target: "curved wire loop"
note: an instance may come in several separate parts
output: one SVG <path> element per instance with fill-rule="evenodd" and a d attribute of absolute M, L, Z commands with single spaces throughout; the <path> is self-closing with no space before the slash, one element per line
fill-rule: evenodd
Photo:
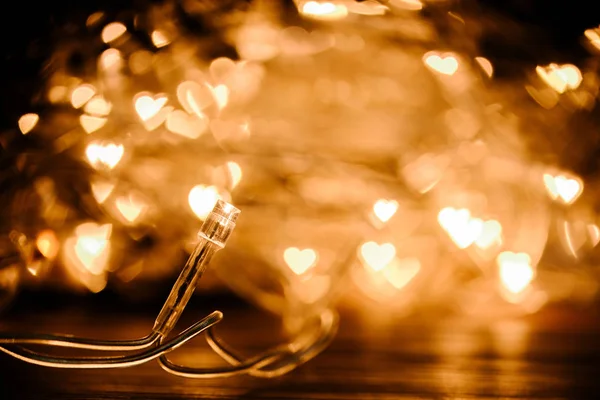
<path fill-rule="evenodd" d="M 0 351 L 4 352 L 20 360 L 34 364 L 47 367 L 75 369 L 94 369 L 121 368 L 135 366 L 157 358 L 164 354 L 174 350 L 178 348 L 199 334 L 222 320 L 223 314 L 219 311 L 215 311 L 193 325 L 170 340 L 163 342 L 156 346 L 134 354 L 102 357 L 85 357 L 71 358 L 55 356 L 33 351 L 24 347 L 12 345 L 6 346 L 0 346 Z"/>
<path fill-rule="evenodd" d="M 132 366 L 151 360 L 182 345 L 186 342 L 222 319 L 222 313 L 216 311 L 169 341 L 164 341 L 175 326 L 194 291 L 198 280 L 206 269 L 213 255 L 224 247 L 235 226 L 240 210 L 225 201 L 218 200 L 204 222 L 198 233 L 199 240 L 194 250 L 188 259 L 156 319 L 151 333 L 143 338 L 130 340 L 102 340 L 79 338 L 65 335 L 43 334 L 27 334 L 17 335 L 0 333 L 0 351 L 24 361 L 43 366 L 62 368 L 112 368 Z M 60 357 L 37 352 L 20 346 L 29 344 L 109 351 L 141 351 L 135 354 L 115 356 L 95 357 Z"/>
<path fill-rule="evenodd" d="M 9 334 L 0 332 L 0 345 L 16 345 L 24 344 L 45 345 L 49 346 L 106 351 L 132 351 L 144 349 L 150 347 L 159 341 L 160 336 L 157 332 L 153 332 L 143 338 L 128 340 L 106 340 L 76 337 L 70 335 L 25 333 Z"/>
<path fill-rule="evenodd" d="M 276 347 L 246 360 L 217 339 L 211 328 L 224 318 L 221 312 L 215 311 L 168 341 L 165 339 L 175 326 L 195 289 L 196 283 L 203 273 L 215 252 L 223 248 L 233 229 L 240 211 L 230 204 L 219 200 L 199 230 L 199 242 L 183 268 L 155 322 L 152 333 L 142 338 L 129 340 L 100 340 L 53 334 L 23 334 L 19 335 L 0 333 L 0 351 L 26 362 L 47 367 L 77 369 L 123 368 L 138 365 L 157 358 L 162 368 L 171 374 L 192 378 L 213 378 L 244 374 L 266 378 L 283 375 L 316 356 L 328 346 L 337 332 L 338 318 L 336 313 L 328 308 L 318 316 L 318 329 L 305 327 L 290 343 Z M 206 340 L 213 351 L 230 364 L 226 367 L 214 368 L 194 368 L 175 364 L 166 357 L 167 353 L 180 347 L 203 331 L 207 331 Z M 106 351 L 139 351 L 133 354 L 98 357 L 87 356 L 79 357 L 67 357 L 51 355 L 31 350 L 21 345 L 42 345 Z"/>
<path fill-rule="evenodd" d="M 164 355 L 159 357 L 158 362 L 164 370 L 174 375 L 190 378 L 219 378 L 242 374 L 247 374 L 255 377 L 268 378 L 277 377 L 289 372 L 297 367 L 313 358 L 325 349 L 331 342 L 335 336 L 338 326 L 338 317 L 335 311 L 327 309 L 318 316 L 318 328 L 306 329 L 299 333 L 293 341 L 287 344 L 278 346 L 252 358 L 246 360 L 215 337 L 212 325 L 206 332 L 206 339 L 211 348 L 222 358 L 231 365 L 227 367 L 215 368 L 196 368 L 175 364 Z"/>

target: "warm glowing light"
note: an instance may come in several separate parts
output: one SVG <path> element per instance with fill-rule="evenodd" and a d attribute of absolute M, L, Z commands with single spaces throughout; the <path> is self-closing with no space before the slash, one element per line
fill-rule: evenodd
<path fill-rule="evenodd" d="M 441 74 L 451 76 L 455 74 L 458 69 L 459 65 L 458 59 L 451 53 L 440 54 L 436 52 L 429 52 L 424 55 L 423 59 L 426 66 L 435 71 Z"/>
<path fill-rule="evenodd" d="M 249 208 L 235 236 L 258 261 L 269 256 L 262 247 L 274 249 L 282 284 L 277 294 L 295 306 L 320 300 L 341 283 L 343 260 L 347 260 L 357 287 L 395 311 L 411 311 L 424 298 L 430 304 L 455 297 L 452 304 L 469 312 L 524 311 L 527 297 L 542 289 L 551 301 L 572 296 L 584 299 L 600 287 L 587 271 L 561 271 L 562 264 L 593 263 L 600 239 L 600 222 L 594 206 L 595 182 L 551 165 L 540 167 L 537 161 L 558 160 L 583 168 L 581 149 L 556 133 L 580 111 L 593 111 L 600 87 L 594 60 L 580 66 L 555 63 L 528 67 L 529 81 L 486 88 L 503 71 L 466 43 L 438 37 L 435 0 L 293 0 L 299 14 L 282 20 L 267 0 L 249 8 L 247 17 L 235 12 L 215 22 L 229 51 L 214 50 L 212 41 L 178 38 L 177 21 L 162 8 L 113 20 L 100 12 L 89 17 L 86 31 L 96 35 L 93 46 L 82 36 L 75 47 L 84 52 L 73 69 L 69 47 L 57 51 L 58 62 L 29 111 L 39 111 L 37 104 L 52 103 L 42 122 L 34 112 L 22 116 L 13 126 L 0 144 L 15 153 L 14 174 L 31 177 L 31 189 L 8 194 L 23 216 L 33 202 L 41 220 L 21 228 L 24 264 L 63 265 L 91 291 L 103 290 L 108 276 L 126 281 L 167 274 L 190 221 L 170 221 L 170 211 L 177 209 L 198 225 L 209 215 L 218 199 L 227 199 L 235 189 L 236 201 Z M 35 154 L 76 156 L 82 180 L 73 188 L 51 170 L 38 173 L 47 163 Z M 585 31 L 586 48 L 600 52 L 600 26 Z M 561 252 L 552 271 L 536 268 L 548 249 Z M 458 27 L 473 22 L 443 7 L 438 12 Z M 82 214 L 116 224 L 112 225 L 82 224 L 68 236 Z M 150 245 L 156 239 L 154 254 L 127 254 L 129 248 Z M 521 116 L 545 123 L 528 136 Z M 282 231 L 263 229 L 284 216 L 287 224 Z M 342 246 L 358 233 L 362 239 L 350 248 L 350 259 Z M 240 270 L 239 277 L 259 294 L 260 287 Z M 20 141 L 38 148 L 34 153 L 19 154 Z M 296 240 L 310 231 L 315 220 L 314 243 Z M 518 308 L 497 302 L 501 295 L 519 302 Z M 589 129 L 585 114 L 575 128 Z M 562 158 L 546 153 L 558 149 Z M 528 146 L 539 138 L 541 146 Z"/>
<path fill-rule="evenodd" d="M 498 221 L 494 220 L 488 220 L 483 223 L 482 229 L 480 234 L 475 241 L 476 246 L 482 249 L 488 249 L 494 245 L 502 243 L 502 225 Z"/>
<path fill-rule="evenodd" d="M 63 247 L 64 251 L 64 264 L 70 274 L 81 283 L 85 285 L 91 292 L 98 292 L 104 289 L 106 285 L 106 279 L 105 274 L 107 270 L 110 254 L 110 244 L 109 240 L 112 230 L 112 225 L 108 224 L 104 225 L 99 225 L 91 222 L 79 225 L 75 230 L 74 235 L 66 240 Z"/>
<path fill-rule="evenodd" d="M 546 66 L 540 66 L 536 67 L 536 71 L 539 77 L 549 86 L 559 93 L 563 93 L 568 90 L 573 90 L 578 88 L 582 81 L 582 75 L 580 71 L 576 66 L 570 64 L 562 65 L 558 65 L 553 63 Z"/>
<path fill-rule="evenodd" d="M 174 110 L 168 114 L 165 125 L 167 129 L 173 133 L 192 139 L 196 139 L 207 130 L 209 123 L 207 118 L 200 118 L 195 115 L 190 115 L 182 110 Z"/>
<path fill-rule="evenodd" d="M 112 105 L 108 102 L 101 96 L 96 96 L 87 102 L 84 108 L 85 112 L 94 116 L 104 117 L 108 115 L 112 109 Z"/>
<path fill-rule="evenodd" d="M 115 185 L 111 183 L 101 181 L 91 182 L 91 187 L 92 193 L 97 202 L 101 204 L 108 198 L 114 189 Z"/>
<path fill-rule="evenodd" d="M 37 114 L 33 113 L 29 113 L 20 117 L 18 121 L 18 125 L 20 130 L 24 135 L 30 132 L 37 124 L 39 120 L 39 116 Z"/>
<path fill-rule="evenodd" d="M 75 236 L 80 237 L 88 237 L 105 239 L 109 239 L 112 233 L 112 225 L 110 224 L 99 225 L 95 223 L 91 222 L 87 222 L 80 225 L 76 227 L 75 232 Z"/>
<path fill-rule="evenodd" d="M 162 95 L 158 95 L 154 97 L 148 94 L 141 93 L 137 95 L 134 101 L 134 106 L 136 111 L 140 117 L 143 121 L 147 121 L 151 119 L 158 114 L 168 101 L 167 97 Z"/>
<path fill-rule="evenodd" d="M 188 114 L 194 114 L 199 117 L 204 117 L 203 110 L 215 102 L 215 98 L 210 87 L 191 81 L 185 81 L 178 85 L 177 90 L 177 97 L 180 104 Z"/>
<path fill-rule="evenodd" d="M 221 197 L 216 187 L 212 186 L 197 185 L 189 191 L 188 200 L 191 210 L 201 219 L 205 219 L 212 210 L 216 203 Z"/>
<path fill-rule="evenodd" d="M 136 221 L 148 207 L 146 203 L 138 196 L 131 194 L 132 195 L 117 198 L 115 204 L 117 209 L 120 213 L 128 222 L 132 223 Z"/>
<path fill-rule="evenodd" d="M 82 84 L 76 88 L 72 91 L 70 100 L 73 107 L 77 109 L 85 105 L 96 93 L 96 89 L 93 85 L 89 84 Z"/>
<path fill-rule="evenodd" d="M 369 267 L 376 271 L 380 271 L 388 265 L 394 258 L 396 254 L 396 249 L 392 243 L 386 243 L 380 244 L 370 241 L 361 245 L 359 255 L 366 264 Z"/>
<path fill-rule="evenodd" d="M 482 57 L 475 57 L 475 60 L 479 65 L 488 77 L 491 78 L 493 75 L 493 66 L 490 61 L 486 58 Z"/>
<path fill-rule="evenodd" d="M 438 212 L 438 221 L 440 225 L 447 233 L 454 243 L 461 249 L 465 249 L 473 244 L 482 249 L 487 249 L 502 242 L 502 226 L 497 220 L 484 220 L 472 217 L 469 209 L 457 209 L 450 207 L 446 207 Z"/>
<path fill-rule="evenodd" d="M 120 52 L 116 49 L 111 48 L 104 51 L 100 56 L 99 60 L 99 64 L 102 70 L 106 71 L 115 70 L 121 66 L 122 62 L 122 57 Z"/>
<path fill-rule="evenodd" d="M 531 264 L 531 259 L 529 255 L 525 253 L 516 253 L 505 251 L 498 255 L 497 260 L 499 271 L 500 282 L 505 289 L 514 294 L 522 293 L 531 283 L 535 276 L 535 272 Z"/>
<path fill-rule="evenodd" d="M 113 22 L 105 26 L 102 31 L 101 36 L 104 43 L 109 43 L 114 41 L 123 35 L 127 31 L 126 26 L 119 22 Z"/>
<path fill-rule="evenodd" d="M 216 102 L 220 110 L 221 110 L 227 106 L 229 99 L 229 92 L 230 94 L 228 87 L 225 85 L 221 84 L 211 89 Z"/>
<path fill-rule="evenodd" d="M 559 199 L 566 204 L 571 204 L 576 201 L 583 191 L 583 181 L 577 177 L 568 177 L 564 175 L 560 175 L 554 176 L 550 174 L 544 174 L 543 177 L 544 183 L 548 193 L 553 200 Z"/>
<path fill-rule="evenodd" d="M 99 275 L 105 271 L 106 263 L 106 259 L 100 256 L 104 255 L 109 246 L 107 239 L 93 236 L 82 236 L 77 239 L 75 246 L 75 253 L 87 270 L 96 275 Z"/>
<path fill-rule="evenodd" d="M 391 6 L 402 9 L 413 11 L 418 11 L 422 9 L 423 7 L 423 3 L 419 0 L 390 0 L 389 3 Z"/>
<path fill-rule="evenodd" d="M 422 266 L 418 258 L 407 258 L 405 259 L 394 259 L 388 266 L 383 269 L 383 274 L 388 282 L 397 289 L 399 290 L 403 288 L 414 279 L 414 278 L 419 272 Z"/>
<path fill-rule="evenodd" d="M 301 275 L 305 273 L 316 264 L 318 256 L 315 250 L 311 249 L 305 249 L 301 250 L 295 247 L 291 247 L 284 250 L 283 257 L 286 263 L 293 272 L 298 275 Z"/>
<path fill-rule="evenodd" d="M 592 29 L 587 29 L 584 33 L 585 36 L 596 49 L 600 50 L 600 29 L 596 28 Z"/>
<path fill-rule="evenodd" d="M 373 211 L 375 215 L 380 221 L 384 223 L 389 221 L 397 211 L 398 207 L 398 202 L 394 200 L 390 200 L 380 199 L 375 203 L 373 207 Z"/>
<path fill-rule="evenodd" d="M 60 247 L 60 243 L 55 234 L 52 230 L 43 230 L 38 234 L 36 242 L 37 247 L 40 253 L 45 257 L 49 259 L 54 259 L 58 253 Z"/>
<path fill-rule="evenodd" d="M 314 19 L 331 20 L 337 20 L 345 18 L 348 14 L 348 10 L 346 6 L 342 4 L 338 4 L 331 2 L 308 1 L 300 5 L 299 10 L 303 15 Z"/>
<path fill-rule="evenodd" d="M 344 5 L 349 13 L 372 16 L 383 15 L 389 10 L 386 6 L 374 0 L 368 0 L 359 2 L 355 1 L 351 2 L 346 2 Z"/>
<path fill-rule="evenodd" d="M 158 30 L 154 30 L 151 35 L 151 39 L 155 47 L 159 48 L 163 47 L 167 45 L 171 42 L 166 35 L 162 32 Z"/>
<path fill-rule="evenodd" d="M 89 134 L 90 134 L 102 128 L 106 123 L 107 119 L 103 117 L 98 117 L 84 114 L 80 116 L 80 123 L 84 130 Z"/>
<path fill-rule="evenodd" d="M 110 143 L 90 142 L 86 149 L 86 156 L 90 164 L 96 169 L 105 168 L 112 169 L 119 163 L 124 153 L 124 147 L 120 144 Z"/>
<path fill-rule="evenodd" d="M 234 189 L 240 182 L 243 176 L 241 167 L 236 163 L 232 161 L 230 161 L 226 163 L 226 167 L 229 174 L 230 179 L 231 189 Z"/>
<path fill-rule="evenodd" d="M 468 247 L 472 244 L 479 238 L 483 231 L 484 222 L 478 218 L 472 218 L 469 209 L 455 209 L 451 207 L 447 207 L 438 212 L 438 221 L 440 225 L 448 234 L 453 241 L 460 249 L 464 249 Z"/>

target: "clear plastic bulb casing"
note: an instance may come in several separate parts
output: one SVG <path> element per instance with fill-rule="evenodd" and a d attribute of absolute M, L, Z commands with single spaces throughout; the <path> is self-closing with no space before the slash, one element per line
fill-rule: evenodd
<path fill-rule="evenodd" d="M 182 270 L 154 324 L 153 331 L 164 337 L 168 335 L 176 324 L 195 289 L 197 281 L 201 277 L 215 253 L 224 247 L 232 232 L 235 227 L 240 210 L 225 201 L 219 200 L 203 224 L 198 234 L 199 241 Z"/>

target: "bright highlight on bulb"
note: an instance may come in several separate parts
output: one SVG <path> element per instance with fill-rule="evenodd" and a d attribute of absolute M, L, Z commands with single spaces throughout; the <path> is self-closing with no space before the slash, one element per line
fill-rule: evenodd
<path fill-rule="evenodd" d="M 136 222 L 148 207 L 144 200 L 139 195 L 131 194 L 128 196 L 124 196 L 117 199 L 115 203 L 116 207 L 122 216 L 128 223 L 132 223 Z"/>
<path fill-rule="evenodd" d="M 554 200 L 558 200 L 566 204 L 570 204 L 574 203 L 583 191 L 583 181 L 579 178 L 575 176 L 569 176 L 562 174 L 554 176 L 550 174 L 543 174 L 543 181 L 550 197 Z"/>
<path fill-rule="evenodd" d="M 99 130 L 106 124 L 107 120 L 105 117 L 100 117 L 88 115 L 85 114 L 80 116 L 80 123 L 82 127 L 86 133 L 90 134 Z"/>
<path fill-rule="evenodd" d="M 394 200 L 390 200 L 380 199 L 375 203 L 373 207 L 373 211 L 375 215 L 380 221 L 384 223 L 389 221 L 394 215 L 398 209 L 398 202 Z"/>
<path fill-rule="evenodd" d="M 401 290 L 405 287 L 417 276 L 421 269 L 421 264 L 418 258 L 408 258 L 392 261 L 387 267 L 383 269 L 383 274 L 388 282 L 397 290 Z"/>
<path fill-rule="evenodd" d="M 188 198 L 189 205 L 198 218 L 205 219 L 212 210 L 216 203 L 221 197 L 217 188 L 213 186 L 197 185 L 190 190 Z"/>
<path fill-rule="evenodd" d="M 531 283 L 535 276 L 535 271 L 531 264 L 531 259 L 529 255 L 525 253 L 516 253 L 505 251 L 498 255 L 497 260 L 500 282 L 504 288 L 513 294 L 518 294 L 523 292 Z"/>
<path fill-rule="evenodd" d="M 423 56 L 423 60 L 426 66 L 438 73 L 444 75 L 451 76 L 455 74 L 459 67 L 459 63 L 457 58 L 453 53 L 449 53 L 441 54 L 437 52 L 429 52 Z"/>
<path fill-rule="evenodd" d="M 71 103 L 74 108 L 78 109 L 84 106 L 96 93 L 96 89 L 93 85 L 89 84 L 80 85 L 72 91 L 70 99 Z"/>
<path fill-rule="evenodd" d="M 119 22 L 114 22 L 107 25 L 103 28 L 101 37 L 104 43 L 109 43 L 114 41 L 120 37 L 127 31 L 126 26 Z"/>
<path fill-rule="evenodd" d="M 578 88 L 583 79 L 580 70 L 575 66 L 570 64 L 560 65 L 553 63 L 546 66 L 539 66 L 535 68 L 538 75 L 546 84 L 557 92 L 561 94 L 569 90 L 574 90 Z"/>
<path fill-rule="evenodd" d="M 328 20 L 340 20 L 348 16 L 348 10 L 344 4 L 331 2 L 307 1 L 299 7 L 300 12 L 305 16 L 315 19 Z"/>
<path fill-rule="evenodd" d="M 492 63 L 486 58 L 484 57 L 475 57 L 475 60 L 490 79 L 493 75 L 493 71 L 494 72 Z"/>
<path fill-rule="evenodd" d="M 33 113 L 29 113 L 20 117 L 18 124 L 20 130 L 24 135 L 32 131 L 37 124 L 39 120 L 39 116 L 37 114 Z"/>
<path fill-rule="evenodd" d="M 64 253 L 64 265 L 71 276 L 84 285 L 92 292 L 97 293 L 103 290 L 107 285 L 106 274 L 109 266 L 110 250 L 110 238 L 112 230 L 112 224 L 99 225 L 95 223 L 90 222 L 79 225 L 75 230 L 74 235 L 66 240 L 63 247 Z"/>
<path fill-rule="evenodd" d="M 149 121 L 158 114 L 165 105 L 169 99 L 166 96 L 160 95 L 153 96 L 147 93 L 141 93 L 136 96 L 134 103 L 135 109 L 141 119 L 145 122 Z"/>
<path fill-rule="evenodd" d="M 113 143 L 91 142 L 87 147 L 86 152 L 86 156 L 89 162 L 93 167 L 98 169 L 101 168 L 113 169 L 120 161 L 124 153 L 124 149 L 123 145 Z"/>
<path fill-rule="evenodd" d="M 152 32 L 151 37 L 153 43 L 157 48 L 161 48 L 170 44 L 170 41 L 164 33 L 158 30 L 156 30 Z"/>
<path fill-rule="evenodd" d="M 51 230 L 44 230 L 39 233 L 36 240 L 36 244 L 38 249 L 43 256 L 49 259 L 54 259 L 58 253 L 60 247 L 60 243 L 55 233 Z"/>
<path fill-rule="evenodd" d="M 243 175 L 241 167 L 236 163 L 232 161 L 230 161 L 225 164 L 229 173 L 231 189 L 234 189 L 239 184 L 241 180 Z"/>
<path fill-rule="evenodd" d="M 438 212 L 438 221 L 440 225 L 447 233 L 458 248 L 465 249 L 475 243 L 479 248 L 484 249 L 488 248 L 495 244 L 500 244 L 502 240 L 502 226 L 497 220 L 484 220 L 472 217 L 470 212 L 467 208 L 457 209 L 450 207 L 446 207 Z"/>
<path fill-rule="evenodd" d="M 396 249 L 392 243 L 386 243 L 380 244 L 373 241 L 369 241 L 361 245 L 359 255 L 366 266 L 376 271 L 381 271 L 393 260 L 396 254 Z"/>
<path fill-rule="evenodd" d="M 311 249 L 305 249 L 301 250 L 295 247 L 291 247 L 284 250 L 283 257 L 286 263 L 289 267 L 295 274 L 300 275 L 304 274 L 317 263 L 317 254 L 315 250 Z"/>
<path fill-rule="evenodd" d="M 99 59 L 99 65 L 101 69 L 109 73 L 112 72 L 117 72 L 122 65 L 123 59 L 119 50 L 112 48 L 104 51 L 101 55 Z"/>
<path fill-rule="evenodd" d="M 88 114 L 101 117 L 107 116 L 110 112 L 113 106 L 101 96 L 96 96 L 91 99 L 85 104 L 84 111 Z"/>

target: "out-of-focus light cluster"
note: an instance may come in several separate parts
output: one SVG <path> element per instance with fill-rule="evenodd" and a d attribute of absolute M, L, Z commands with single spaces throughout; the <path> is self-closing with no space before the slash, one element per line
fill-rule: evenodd
<path fill-rule="evenodd" d="M 481 55 L 441 45 L 435 33 L 435 21 L 419 12 L 427 8 L 435 11 L 437 4 L 419 0 L 347 1 L 298 1 L 294 26 L 285 25 L 278 2 L 255 2 L 246 9 L 186 10 L 191 14 L 210 11 L 215 31 L 208 37 L 178 30 L 173 9 L 167 5 L 155 6 L 131 20 L 112 20 L 102 11 L 89 16 L 85 25 L 89 37 L 80 39 L 86 54 L 95 54 L 77 74 L 65 63 L 48 79 L 43 112 L 24 114 L 16 121 L 21 134 L 45 140 L 45 156 L 67 164 L 42 163 L 45 173 L 27 190 L 16 193 L 9 208 L 11 239 L 30 275 L 21 281 L 46 279 L 52 269 L 75 287 L 98 292 L 111 285 L 126 289 L 133 281 L 156 280 L 172 275 L 199 225 L 220 198 L 244 210 L 235 234 L 215 269 L 235 291 L 273 311 L 300 316 L 327 306 L 340 290 L 361 309 L 405 313 L 427 305 L 487 316 L 500 312 L 533 313 L 550 301 L 567 299 L 590 300 L 598 290 L 593 253 L 600 236 L 594 204 L 597 182 L 586 182 L 568 166 L 530 148 L 528 124 L 548 118 L 557 124 L 594 107 L 598 92 L 598 77 L 590 67 L 553 63 L 538 66 L 509 94 L 488 90 L 495 77 L 494 63 Z M 598 48 L 598 28 L 590 28 L 583 36 Z M 436 17 L 465 21 L 456 13 Z M 582 267 L 574 274 L 570 269 L 575 262 Z M 472 39 L 464 36 L 459 41 L 468 45 Z M 525 108 L 529 121 L 517 112 Z M 523 93 L 516 102 L 514 92 Z"/>

